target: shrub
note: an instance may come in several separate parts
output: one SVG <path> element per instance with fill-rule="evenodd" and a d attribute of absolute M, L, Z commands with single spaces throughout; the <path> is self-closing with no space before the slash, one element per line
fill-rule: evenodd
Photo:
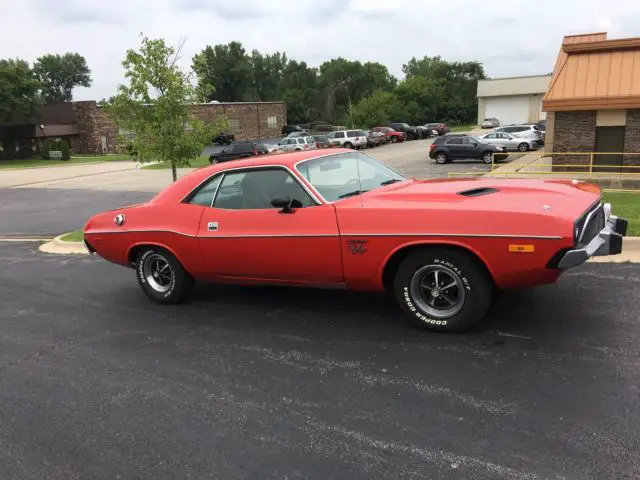
<path fill-rule="evenodd" d="M 70 160 L 70 148 L 67 142 L 62 140 L 61 142 L 60 140 L 60 150 L 62 153 L 62 161 L 66 161 Z"/>
<path fill-rule="evenodd" d="M 51 144 L 50 140 L 46 140 L 42 143 L 41 152 L 40 150 L 41 158 L 47 160 L 49 159 L 49 152 L 51 149 Z"/>

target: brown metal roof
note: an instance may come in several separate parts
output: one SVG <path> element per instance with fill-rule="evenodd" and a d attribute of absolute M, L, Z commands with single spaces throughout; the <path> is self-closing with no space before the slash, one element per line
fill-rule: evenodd
<path fill-rule="evenodd" d="M 616 109 L 640 108 L 640 39 L 606 40 L 606 34 L 595 34 L 576 37 L 566 37 L 556 65 L 552 82 L 543 102 L 544 111 Z"/>
<path fill-rule="evenodd" d="M 37 138 L 50 137 L 59 137 L 75 135 L 79 135 L 79 128 L 77 124 L 44 124 L 42 130 L 39 126 L 35 128 Z"/>

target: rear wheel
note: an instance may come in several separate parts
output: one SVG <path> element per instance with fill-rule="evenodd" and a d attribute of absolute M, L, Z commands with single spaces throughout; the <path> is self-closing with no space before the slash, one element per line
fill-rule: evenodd
<path fill-rule="evenodd" d="M 448 159 L 445 153 L 439 152 L 441 153 L 437 153 L 435 159 L 436 163 L 441 164 L 446 164 L 448 161 Z"/>
<path fill-rule="evenodd" d="M 529 145 L 525 142 L 522 143 L 518 145 L 518 150 L 521 152 L 527 152 L 529 149 Z"/>
<path fill-rule="evenodd" d="M 396 136 L 392 136 L 391 139 L 391 143 L 397 143 L 398 140 Z"/>
<path fill-rule="evenodd" d="M 193 288 L 194 280 L 175 257 L 165 249 L 158 247 L 146 247 L 139 252 L 136 264 L 138 282 L 143 291 L 152 301 L 162 304 L 173 304 L 178 303 L 185 299 Z"/>
<path fill-rule="evenodd" d="M 458 332 L 467 330 L 481 321 L 490 307 L 493 293 L 493 282 L 483 265 L 474 257 L 466 252 L 444 247 L 434 247 L 411 253 L 400 265 L 394 278 L 394 293 L 400 306 L 407 314 L 414 325 L 431 330 L 446 332 Z"/>
<path fill-rule="evenodd" d="M 493 153 L 489 151 L 490 152 L 484 152 L 482 156 L 482 160 L 485 164 L 489 164 L 493 163 Z"/>
<path fill-rule="evenodd" d="M 211 157 L 210 160 L 210 164 L 213 165 L 218 163 L 218 159 L 214 157 Z"/>
<path fill-rule="evenodd" d="M 345 148 L 353 149 L 354 147 L 354 145 L 353 144 L 349 142 L 345 142 L 344 147 Z"/>

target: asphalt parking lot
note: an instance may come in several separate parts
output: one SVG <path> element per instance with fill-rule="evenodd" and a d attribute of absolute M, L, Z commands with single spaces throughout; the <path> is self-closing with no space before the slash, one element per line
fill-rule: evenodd
<path fill-rule="evenodd" d="M 189 303 L 171 308 L 152 305 L 139 291 L 132 271 L 86 256 L 50 256 L 37 252 L 34 244 L 0 243 L 1 272 L 0 373 L 0 479 L 175 478 L 320 478 L 403 478 L 536 479 L 635 478 L 640 470 L 640 424 L 639 407 L 640 329 L 638 325 L 640 268 L 629 265 L 587 265 L 566 275 L 558 285 L 500 295 L 481 329 L 466 335 L 427 334 L 407 327 L 391 299 L 384 296 L 319 290 L 201 285 Z"/>

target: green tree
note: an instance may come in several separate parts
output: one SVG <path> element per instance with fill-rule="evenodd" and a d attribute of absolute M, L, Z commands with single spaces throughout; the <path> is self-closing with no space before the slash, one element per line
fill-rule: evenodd
<path fill-rule="evenodd" d="M 207 46 L 204 50 L 193 58 L 193 68 L 198 80 L 198 90 L 201 97 L 208 102 L 214 100 L 231 102 L 240 101 L 250 101 L 254 100 L 252 89 L 253 79 L 251 60 L 241 43 L 233 41 L 226 45 Z"/>
<path fill-rule="evenodd" d="M 463 123 L 474 122 L 477 114 L 477 81 L 486 78 L 483 66 L 478 62 L 448 62 L 439 56 L 435 57 L 424 57 L 420 59 L 413 58 L 402 67 L 407 79 L 419 77 L 429 80 L 434 85 L 439 85 L 441 96 L 436 100 L 439 117 L 445 121 Z"/>
<path fill-rule="evenodd" d="M 34 75 L 32 70 L 27 62 L 19 59 L 8 59 L 6 60 L 0 60 L 0 121 L 5 123 L 12 122 L 23 123 L 29 119 L 36 113 L 40 103 L 38 95 L 40 84 Z"/>
<path fill-rule="evenodd" d="M 73 89 L 80 86 L 85 87 L 90 87 L 92 83 L 90 76 L 91 72 L 84 57 L 77 53 L 65 53 L 64 55 L 52 54 L 48 54 L 38 58 L 34 64 L 33 68 L 36 78 L 42 83 L 42 97 L 45 103 L 70 102 L 73 98 Z"/>
<path fill-rule="evenodd" d="M 287 109 L 288 123 L 293 124 L 304 123 L 315 119 L 315 111 L 313 105 L 317 95 L 317 72 L 314 68 L 310 68 L 305 62 L 299 62 L 292 60 L 287 63 L 278 86 L 277 97 L 286 103 Z"/>
<path fill-rule="evenodd" d="M 251 54 L 250 61 L 252 72 L 252 83 L 253 97 L 259 101 L 272 101 L 277 100 L 278 87 L 283 76 L 287 63 L 287 59 L 286 54 L 278 52 L 271 54 L 263 54 L 257 50 L 253 50 Z"/>
<path fill-rule="evenodd" d="M 177 180 L 177 167 L 190 166 L 190 161 L 198 157 L 214 135 L 221 130 L 224 125 L 207 126 L 193 115 L 191 108 L 196 99 L 196 91 L 190 82 L 190 78 L 178 67 L 179 51 L 167 45 L 163 39 L 149 39 L 144 37 L 139 51 L 129 50 L 123 63 L 128 84 L 119 86 L 118 93 L 108 108 L 119 127 L 132 134 L 132 146 L 140 161 L 156 160 L 171 163 L 173 180 Z"/>
<path fill-rule="evenodd" d="M 356 126 L 362 128 L 372 128 L 378 126 L 385 126 L 394 120 L 400 109 L 396 96 L 392 92 L 380 90 L 378 90 L 369 96 L 364 98 L 359 102 L 352 106 L 353 121 Z M 350 119 L 348 114 L 341 120 L 341 124 L 350 125 Z"/>

